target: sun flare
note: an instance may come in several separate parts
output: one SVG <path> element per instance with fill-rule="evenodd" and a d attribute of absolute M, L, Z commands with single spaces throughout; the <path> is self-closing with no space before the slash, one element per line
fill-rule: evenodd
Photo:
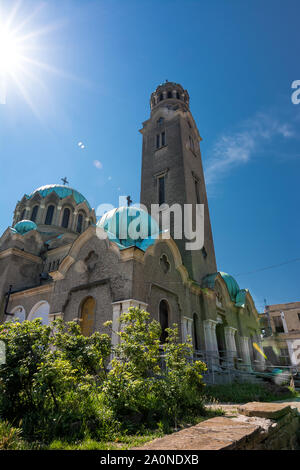
<path fill-rule="evenodd" d="M 46 89 L 46 82 L 50 74 L 62 74 L 60 70 L 52 66 L 47 63 L 47 49 L 50 42 L 49 35 L 60 27 L 60 22 L 47 23 L 39 21 L 38 13 L 46 8 L 45 2 L 38 2 L 36 8 L 30 12 L 26 11 L 26 6 L 24 0 L 17 0 L 11 3 L 10 11 L 4 9 L 0 1 L 0 104 L 7 104 L 7 96 L 9 96 L 17 90 L 30 107 L 35 114 L 39 116 L 40 102 L 37 98 L 38 94 Z M 56 39 L 50 36 L 52 41 Z"/>
<path fill-rule="evenodd" d="M 0 29 L 0 72 L 7 74 L 13 74 L 16 72 L 22 61 L 22 53 L 20 44 L 18 38 L 4 27 Z"/>

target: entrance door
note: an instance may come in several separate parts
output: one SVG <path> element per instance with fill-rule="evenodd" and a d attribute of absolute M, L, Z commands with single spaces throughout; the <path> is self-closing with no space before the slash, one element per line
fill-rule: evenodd
<path fill-rule="evenodd" d="M 92 297 L 88 297 L 83 303 L 81 309 L 81 320 L 80 324 L 82 335 L 86 336 L 90 336 L 92 334 L 94 325 L 95 313 L 95 299 Z"/>

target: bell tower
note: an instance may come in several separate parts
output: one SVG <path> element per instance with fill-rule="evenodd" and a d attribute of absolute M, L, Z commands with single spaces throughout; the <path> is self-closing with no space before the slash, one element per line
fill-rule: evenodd
<path fill-rule="evenodd" d="M 143 128 L 139 131 L 143 134 L 141 188 L 141 203 L 147 207 L 149 213 L 151 213 L 151 204 L 160 204 L 162 212 L 164 203 L 170 206 L 178 203 L 182 208 L 184 204 L 191 204 L 194 215 L 196 210 L 196 204 L 204 204 L 204 245 L 202 249 L 186 250 L 186 239 L 175 239 L 182 256 L 183 262 L 188 271 L 191 278 L 200 283 L 204 276 L 217 271 L 204 176 L 201 157 L 200 144 L 201 138 L 195 122 L 189 108 L 189 94 L 181 85 L 171 82 L 167 82 L 158 86 L 156 90 L 151 94 L 150 103 L 151 113 L 149 119 L 143 123 Z M 170 231 L 172 236 L 174 232 L 173 220 L 171 217 Z M 195 215 L 192 220 L 195 222 Z"/>

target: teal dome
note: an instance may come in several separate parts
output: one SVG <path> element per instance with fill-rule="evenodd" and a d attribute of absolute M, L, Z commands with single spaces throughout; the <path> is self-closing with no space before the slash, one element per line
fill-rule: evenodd
<path fill-rule="evenodd" d="M 85 202 L 91 211 L 91 207 L 85 197 L 80 193 L 76 190 L 67 186 L 56 184 L 52 184 L 54 185 L 48 185 L 40 187 L 33 191 L 30 195 L 26 195 L 26 199 L 30 199 L 37 193 L 39 193 L 42 198 L 46 198 L 45 197 L 52 192 L 56 193 L 60 199 L 63 199 L 71 195 L 73 195 L 76 204 L 81 204 L 79 203 Z"/>
<path fill-rule="evenodd" d="M 20 233 L 18 234 L 23 235 L 28 232 L 37 229 L 37 225 L 32 221 L 28 220 L 21 220 L 23 221 L 19 221 L 13 228 L 15 232 Z"/>
<path fill-rule="evenodd" d="M 120 207 L 112 210 L 103 215 L 101 219 L 98 221 L 97 226 L 105 230 L 110 240 L 116 242 L 121 249 L 123 249 L 127 247 L 136 246 L 144 251 L 154 243 L 159 234 L 159 228 L 157 222 L 145 211 L 137 207 L 132 206 L 128 207 Z"/>
<path fill-rule="evenodd" d="M 219 273 L 225 282 L 226 283 L 229 294 L 232 300 L 235 301 L 238 294 L 240 290 L 239 286 L 237 282 L 232 276 L 227 273 L 223 272 L 219 272 Z"/>

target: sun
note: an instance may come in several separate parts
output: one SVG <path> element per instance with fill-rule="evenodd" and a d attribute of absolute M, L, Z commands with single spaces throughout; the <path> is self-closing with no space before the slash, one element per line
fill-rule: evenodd
<path fill-rule="evenodd" d="M 60 70 L 48 64 L 46 59 L 47 55 L 48 46 L 53 40 L 53 35 L 49 37 L 50 34 L 58 29 L 61 26 L 57 20 L 52 23 L 39 22 L 38 13 L 46 8 L 45 2 L 37 2 L 37 6 L 29 12 L 25 10 L 26 6 L 24 0 L 12 0 L 10 4 L 10 10 L 5 10 L 0 0 L 0 104 L 7 104 L 7 96 L 17 90 L 30 107 L 35 114 L 39 116 L 40 100 L 35 99 L 38 93 L 44 92 L 46 88 L 46 81 L 49 80 L 49 74 L 61 74 Z"/>
<path fill-rule="evenodd" d="M 4 74 L 14 74 L 21 65 L 22 59 L 22 52 L 20 44 L 18 38 L 12 33 L 3 26 L 0 30 L 0 71 Z"/>

